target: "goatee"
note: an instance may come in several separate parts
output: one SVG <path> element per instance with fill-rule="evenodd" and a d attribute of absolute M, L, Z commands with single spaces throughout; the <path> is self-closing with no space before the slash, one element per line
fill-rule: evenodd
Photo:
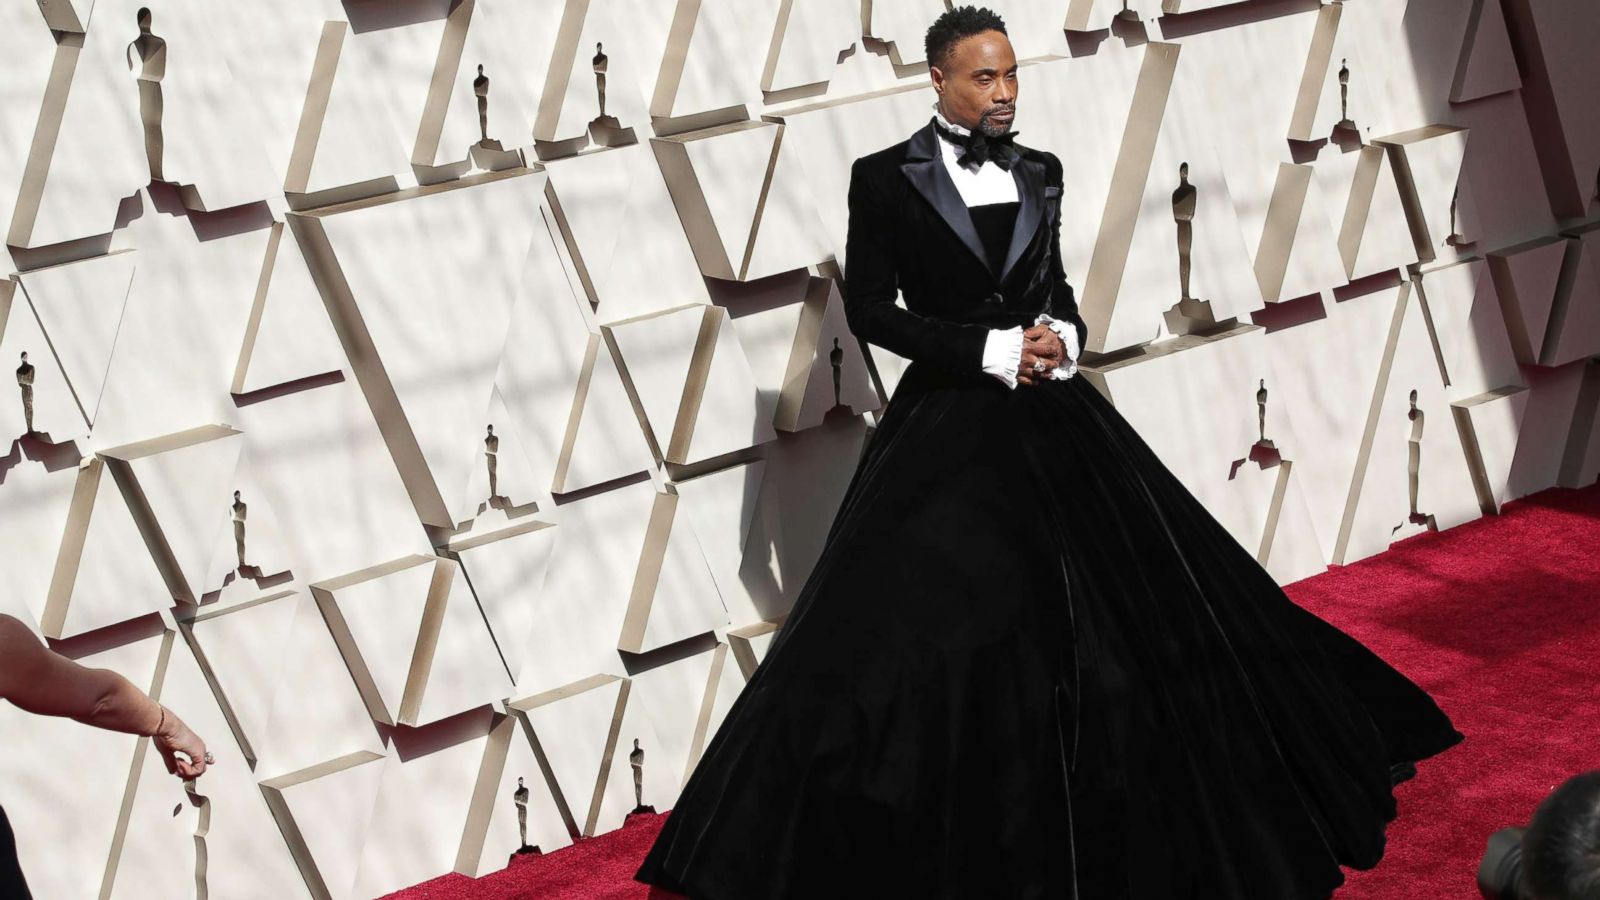
<path fill-rule="evenodd" d="M 978 130 L 989 137 L 997 137 L 1007 133 L 1014 122 L 1014 109 L 1005 109 L 986 113 L 980 118 Z M 1006 112 L 1013 112 L 1013 118 L 1005 121 L 995 121 L 990 117 L 998 113 Z"/>

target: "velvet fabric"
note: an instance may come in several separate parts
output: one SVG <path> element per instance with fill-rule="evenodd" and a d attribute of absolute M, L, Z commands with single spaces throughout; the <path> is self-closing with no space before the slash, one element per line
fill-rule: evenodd
<path fill-rule="evenodd" d="M 984 248 L 987 260 L 993 268 L 1001 265 L 1008 248 L 1009 237 L 1013 229 L 1019 203 L 1014 201 L 967 207 Z"/>
<path fill-rule="evenodd" d="M 0 806 L 0 898 L 7 900 L 31 900 L 32 896 L 20 867 L 13 830 L 3 808 Z"/>
<path fill-rule="evenodd" d="M 852 181 L 847 308 L 858 335 L 913 356 L 854 474 L 815 567 L 765 658 L 716 731 L 635 878 L 704 900 L 912 896 L 950 898 L 1326 898 L 1343 879 L 1339 864 L 1365 869 L 1378 863 L 1395 806 L 1392 784 L 1462 737 L 1426 693 L 1355 640 L 1292 603 L 1271 577 L 1172 474 L 1114 407 L 1081 376 L 1009 389 L 979 369 L 985 323 L 1015 325 L 1042 311 L 1082 324 L 1060 272 L 1056 218 L 1060 167 L 1027 148 L 1013 170 L 1024 190 L 1009 265 L 996 274 L 943 212 L 954 185 L 921 194 L 914 157 L 927 128 L 908 142 L 858 161 Z M 880 293 L 898 281 L 911 309 L 888 312 Z"/>
<path fill-rule="evenodd" d="M 1019 158 L 1010 170 L 1018 185 L 1018 208 L 1004 260 L 998 268 L 990 264 L 974 222 L 943 161 L 932 118 L 909 139 L 854 161 L 848 192 L 849 221 L 846 244 L 844 296 L 847 316 L 854 335 L 906 358 L 962 374 L 979 372 L 989 329 L 1029 326 L 1041 311 L 1075 323 L 1082 347 L 1087 347 L 1087 332 L 1059 251 L 1063 166 L 1054 154 L 1017 144 Z M 904 297 L 904 309 L 895 303 L 897 291 Z"/>

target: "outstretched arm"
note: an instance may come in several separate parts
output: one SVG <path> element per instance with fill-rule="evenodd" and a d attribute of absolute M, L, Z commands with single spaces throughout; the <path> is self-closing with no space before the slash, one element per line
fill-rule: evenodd
<path fill-rule="evenodd" d="M 923 361 L 958 372 L 975 373 L 982 369 L 990 329 L 980 324 L 952 322 L 918 314 L 895 304 L 898 282 L 893 249 L 893 233 L 898 223 L 893 221 L 859 159 L 852 167 L 848 197 L 849 217 L 846 253 L 847 275 L 844 286 L 845 311 L 850 328 L 856 336 L 913 361 Z"/>
<path fill-rule="evenodd" d="M 67 717 L 98 728 L 153 737 L 169 771 L 186 779 L 198 777 L 206 770 L 204 743 L 173 713 L 166 710 L 122 676 L 110 670 L 85 667 L 48 649 L 23 623 L 8 615 L 0 615 L 0 697 L 27 712 L 43 715 Z M 189 761 L 173 755 L 178 750 L 189 756 Z"/>

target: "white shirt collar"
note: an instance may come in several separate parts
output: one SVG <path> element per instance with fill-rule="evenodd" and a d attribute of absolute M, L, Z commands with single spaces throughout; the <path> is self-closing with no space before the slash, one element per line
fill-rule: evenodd
<path fill-rule="evenodd" d="M 933 105 L 938 123 L 956 134 L 961 136 L 965 136 L 971 133 L 971 130 L 961 125 L 951 122 L 943 116 L 939 109 L 939 105 L 936 100 Z"/>

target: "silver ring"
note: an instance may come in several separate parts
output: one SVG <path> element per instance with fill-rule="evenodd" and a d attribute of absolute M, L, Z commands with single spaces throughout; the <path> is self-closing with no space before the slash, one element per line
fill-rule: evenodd
<path fill-rule="evenodd" d="M 204 755 L 203 759 L 205 763 L 209 765 L 216 763 L 213 754 L 208 750 Z"/>
<path fill-rule="evenodd" d="M 1032 367 L 1034 372 L 1042 372 L 1045 368 L 1045 363 L 1043 359 L 1036 359 L 1036 360 Z"/>

